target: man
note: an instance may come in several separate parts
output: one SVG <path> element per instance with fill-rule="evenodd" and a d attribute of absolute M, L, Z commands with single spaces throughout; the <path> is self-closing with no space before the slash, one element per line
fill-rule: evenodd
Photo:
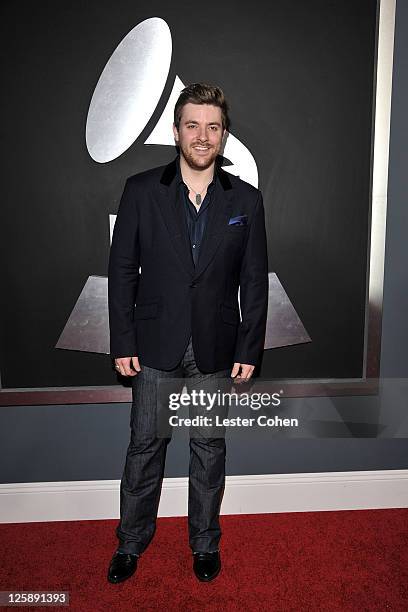
<path fill-rule="evenodd" d="M 228 108 L 223 92 L 219 88 L 203 84 L 193 84 L 183 89 L 175 106 L 173 132 L 180 155 L 167 166 L 153 169 L 128 178 L 120 204 L 113 235 L 109 264 L 109 306 L 111 349 L 117 371 L 123 376 L 132 377 L 133 397 L 130 426 L 131 434 L 121 486 L 121 517 L 116 532 L 120 543 L 109 566 L 108 581 L 115 583 L 128 579 L 135 571 L 138 558 L 146 548 L 154 533 L 164 467 L 167 440 L 157 436 L 156 409 L 158 379 L 172 378 L 194 379 L 194 384 L 225 376 L 238 380 L 250 378 L 263 352 L 268 298 L 268 271 L 263 202 L 260 191 L 222 169 L 217 160 L 229 127 Z M 190 437 L 189 501 L 188 514 L 189 541 L 193 554 L 193 570 L 200 581 L 210 581 L 218 575 L 221 567 L 219 548 L 220 537 L 219 512 L 225 479 L 225 438 Z M 239 314 L 238 295 L 239 287 L 242 322 Z"/>

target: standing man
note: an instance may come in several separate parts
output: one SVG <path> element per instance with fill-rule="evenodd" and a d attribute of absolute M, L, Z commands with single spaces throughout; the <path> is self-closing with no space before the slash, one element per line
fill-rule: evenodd
<path fill-rule="evenodd" d="M 131 434 L 121 486 L 121 517 L 116 532 L 120 543 L 109 566 L 108 581 L 117 583 L 129 578 L 136 569 L 138 557 L 143 553 L 154 534 L 168 439 L 157 438 L 156 423 L 157 382 L 164 378 L 193 378 L 195 383 L 217 377 L 250 378 L 263 352 L 268 300 L 268 266 L 262 194 L 252 186 L 222 170 L 217 159 L 229 127 L 228 106 L 220 88 L 199 83 L 184 88 L 175 104 L 173 132 L 179 155 L 168 165 L 143 172 L 127 179 L 114 230 L 109 263 L 109 307 L 111 350 L 117 371 L 123 376 L 132 377 L 133 399 L 130 424 Z M 219 548 L 220 536 L 219 513 L 225 478 L 225 438 L 190 438 L 189 500 L 188 511 L 189 541 L 193 554 L 193 570 L 200 581 L 210 581 L 218 575 L 221 567 Z M 238 301 L 238 288 L 240 292 L 241 321 Z"/>

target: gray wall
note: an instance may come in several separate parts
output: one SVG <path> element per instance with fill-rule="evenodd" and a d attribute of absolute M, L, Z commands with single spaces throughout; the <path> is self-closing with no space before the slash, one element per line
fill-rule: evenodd
<path fill-rule="evenodd" d="M 407 398 L 398 388 L 396 401 L 392 390 L 382 398 L 325 398 L 291 403 L 286 409 L 301 418 L 302 412 L 314 421 L 314 432 L 331 430 L 334 437 L 327 439 L 285 438 L 263 433 L 232 437 L 228 446 L 228 474 L 254 474 L 389 469 L 408 468 L 408 438 L 391 438 L 394 431 L 386 422 L 397 406 L 403 407 Z M 104 405 L 0 407 L 0 483 L 49 481 L 120 479 L 128 440 L 129 404 L 104 404 Z M 395 43 L 387 229 L 381 369 L 382 377 L 407 378 L 408 364 L 407 356 L 408 332 L 406 317 L 408 310 L 408 281 L 407 277 L 408 245 L 408 209 L 406 205 L 408 156 L 407 140 L 408 76 L 408 4 L 400 0 L 397 4 L 396 35 Z M 166 476 L 186 476 L 188 468 L 188 447 L 182 435 L 169 446 Z"/>

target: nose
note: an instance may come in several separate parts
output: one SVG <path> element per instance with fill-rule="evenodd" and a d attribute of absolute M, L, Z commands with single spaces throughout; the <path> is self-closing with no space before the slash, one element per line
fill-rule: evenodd
<path fill-rule="evenodd" d="M 205 126 L 201 125 L 199 128 L 198 139 L 203 142 L 207 140 L 207 131 Z"/>

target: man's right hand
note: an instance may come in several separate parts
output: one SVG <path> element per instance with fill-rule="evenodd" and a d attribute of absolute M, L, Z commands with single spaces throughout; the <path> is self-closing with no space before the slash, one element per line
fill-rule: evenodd
<path fill-rule="evenodd" d="M 137 355 L 132 357 L 115 358 L 115 367 L 118 373 L 119 373 L 123 376 L 134 376 L 138 374 L 141 370 L 141 369 Z M 132 364 L 134 369 L 131 368 L 131 362 Z"/>

